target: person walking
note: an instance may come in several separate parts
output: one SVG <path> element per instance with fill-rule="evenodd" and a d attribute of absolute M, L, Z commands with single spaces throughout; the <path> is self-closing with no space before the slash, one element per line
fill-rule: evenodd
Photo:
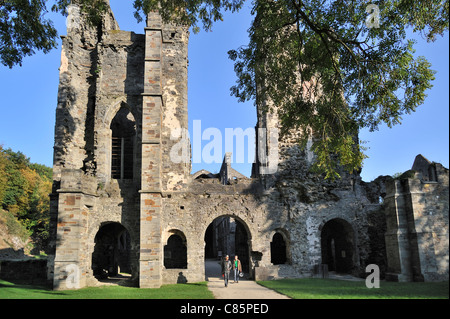
<path fill-rule="evenodd" d="M 234 277 L 234 282 L 237 283 L 239 282 L 240 273 L 242 272 L 242 268 L 241 261 L 239 260 L 237 255 L 235 255 L 235 258 L 233 263 Z"/>
<path fill-rule="evenodd" d="M 230 272 L 232 268 L 232 264 L 230 260 L 228 255 L 226 255 L 225 258 L 222 263 L 222 275 L 224 279 L 225 288 L 226 287 L 228 287 L 228 284 Z"/>

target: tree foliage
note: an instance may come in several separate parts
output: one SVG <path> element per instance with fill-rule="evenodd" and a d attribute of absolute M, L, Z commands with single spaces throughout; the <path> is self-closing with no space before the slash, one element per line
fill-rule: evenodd
<path fill-rule="evenodd" d="M 406 37 L 407 26 L 424 33 L 429 41 L 448 28 L 448 1 L 425 1 L 418 4 L 412 1 L 365 1 L 339 0 L 333 1 L 259 0 L 254 2 L 253 11 L 256 17 L 250 30 L 250 45 L 229 52 L 230 58 L 236 61 L 235 70 L 238 77 L 237 83 L 232 89 L 232 93 L 242 101 L 263 98 L 272 102 L 279 116 L 283 135 L 293 130 L 300 131 L 300 143 L 304 146 L 311 137 L 313 141 L 312 148 L 317 157 L 315 167 L 318 171 L 326 173 L 326 177 L 339 177 L 339 168 L 345 168 L 350 171 L 361 168 L 364 157 L 364 147 L 356 137 L 360 128 L 367 128 L 371 131 L 377 130 L 383 122 L 389 127 L 401 122 L 402 116 L 415 111 L 418 106 L 423 103 L 434 76 L 430 63 L 423 57 L 414 58 L 414 42 Z M 367 7 L 371 4 L 377 4 L 379 9 L 379 23 L 376 27 L 367 23 L 368 16 Z"/>
<path fill-rule="evenodd" d="M 36 50 L 42 50 L 45 54 L 57 46 L 56 38 L 57 32 L 51 20 L 45 18 L 45 14 L 48 12 L 46 6 L 46 0 L 0 0 L 0 63 L 11 68 L 15 65 L 21 65 L 23 58 L 34 54 Z"/>
<path fill-rule="evenodd" d="M 10 149 L 3 149 L 0 145 L 0 202 L 1 208 L 15 215 L 18 220 L 31 232 L 33 241 L 38 247 L 45 247 L 49 234 L 49 194 L 51 193 L 52 181 L 52 169 L 43 165 L 30 163 L 30 160 L 22 152 L 15 152 Z"/>

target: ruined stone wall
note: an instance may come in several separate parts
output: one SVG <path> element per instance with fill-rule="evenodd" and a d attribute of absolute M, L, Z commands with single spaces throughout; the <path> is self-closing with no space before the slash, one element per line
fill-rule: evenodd
<path fill-rule="evenodd" d="M 186 139 L 187 123 L 187 51 L 188 32 L 187 28 L 165 24 L 157 12 L 150 12 L 147 17 L 147 25 L 145 32 L 144 87 L 142 109 L 142 125 L 143 129 L 142 140 L 142 160 L 140 200 L 140 274 L 139 283 L 140 287 L 159 287 L 162 281 L 163 245 L 161 238 L 162 222 L 164 215 L 162 197 L 163 191 L 179 189 L 186 185 L 190 170 L 190 162 L 186 160 L 187 155 L 176 161 L 171 153 L 175 144 L 184 145 L 183 149 L 190 148 Z"/>
<path fill-rule="evenodd" d="M 47 283 L 47 264 L 45 259 L 38 260 L 30 259 L 28 260 L 16 260 L 0 261 L 0 277 L 2 280 L 11 281 L 16 283 L 20 282 L 29 285 L 29 284 L 40 285 Z"/>
<path fill-rule="evenodd" d="M 188 62 L 188 47 L 189 33 L 187 28 L 183 27 L 177 27 L 170 25 L 164 25 L 162 35 L 163 46 L 162 51 L 163 58 L 162 63 L 162 95 L 163 99 L 162 114 L 162 152 L 161 183 L 163 191 L 174 191 L 182 189 L 188 182 L 191 169 L 190 160 L 190 146 L 187 133 L 188 127 L 188 114 L 187 110 L 188 100 L 187 94 Z M 181 157 L 177 160 L 177 156 Z"/>
<path fill-rule="evenodd" d="M 142 128 L 140 124 L 142 116 L 141 105 L 142 105 L 143 77 L 144 37 L 130 32 L 115 30 L 109 30 L 103 34 L 102 40 L 98 45 L 97 77 L 96 106 L 93 118 L 95 122 L 93 134 L 95 174 L 102 183 L 106 184 L 111 178 L 111 122 L 122 107 L 129 111 L 136 124 L 136 131 L 134 147 L 134 179 L 139 185 L 140 179 L 140 166 L 141 150 L 140 145 Z"/>
<path fill-rule="evenodd" d="M 54 278 L 54 289 L 65 289 L 65 281 L 70 273 L 66 267 L 70 265 L 77 265 L 79 272 L 81 286 L 94 284 L 92 273 L 92 255 L 95 244 L 95 236 L 102 225 L 113 222 L 121 223 L 130 232 L 132 243 L 131 261 L 134 276 L 138 277 L 139 215 L 140 162 L 141 116 L 143 81 L 144 37 L 130 32 L 120 31 L 112 13 L 106 14 L 103 23 L 96 28 L 88 26 L 83 17 L 77 10 L 72 8 L 69 17 L 73 23 L 68 24 L 67 36 L 63 37 L 59 92 L 55 126 L 54 185 L 51 197 L 51 231 L 53 239 L 50 243 L 55 252 L 49 255 L 49 276 Z M 127 109 L 133 116 L 137 124 L 133 154 L 134 160 L 134 178 L 129 180 L 111 180 L 111 123 L 114 117 L 121 108 Z"/>
<path fill-rule="evenodd" d="M 449 207 L 449 194 L 448 183 L 442 182 L 435 183 L 429 182 L 421 185 L 411 191 L 422 190 L 423 196 L 414 196 L 413 201 L 414 218 L 420 262 L 420 267 L 425 281 L 448 280 L 449 262 L 449 235 L 448 231 L 449 221 L 448 217 Z M 438 171 L 437 177 L 448 181 L 448 170 L 440 172 Z"/>
<path fill-rule="evenodd" d="M 448 280 L 448 213 L 449 209 L 448 194 L 448 170 L 439 164 L 433 163 L 436 168 L 437 181 L 424 180 L 422 173 L 413 171 L 387 183 L 387 194 L 385 198 L 385 208 L 387 228 L 386 239 L 387 258 L 388 262 L 387 277 L 392 280 L 405 281 L 425 281 Z"/>
<path fill-rule="evenodd" d="M 385 234 L 387 228 L 385 214 L 389 209 L 389 184 L 394 180 L 390 177 L 382 177 L 370 183 L 364 183 L 355 178 L 349 178 L 347 183 L 341 181 L 334 184 L 321 180 L 319 176 L 315 176 L 315 184 L 307 178 L 310 173 L 303 169 L 298 169 L 294 161 L 284 167 L 289 167 L 289 174 L 279 174 L 270 188 L 258 178 L 240 180 L 235 183 L 223 185 L 219 178 L 197 178 L 192 180 L 184 192 L 168 192 L 163 197 L 163 245 L 173 231 L 180 231 L 185 235 L 188 252 L 188 269 L 170 270 L 163 269 L 163 283 L 175 283 L 180 272 L 191 282 L 204 279 L 204 241 L 206 229 L 216 217 L 230 216 L 244 224 L 249 236 L 249 247 L 251 258 L 251 278 L 262 279 L 314 276 L 318 265 L 324 263 L 323 255 L 324 245 L 322 241 L 324 228 L 330 221 L 338 221 L 343 224 L 348 225 L 346 229 L 351 235 L 351 245 L 343 251 L 336 252 L 347 256 L 352 267 L 349 273 L 363 277 L 367 275 L 365 269 L 368 264 L 375 264 L 380 267 L 381 275 L 383 279 L 387 269 Z M 439 173 L 441 184 L 427 182 L 421 192 L 421 202 L 428 204 L 422 208 L 415 204 L 413 213 L 421 215 L 421 211 L 432 209 L 439 212 L 434 219 L 423 218 L 435 233 L 431 236 L 422 236 L 422 243 L 429 249 L 430 243 L 434 241 L 432 253 L 420 258 L 425 260 L 432 259 L 436 253 L 436 261 L 426 261 L 429 275 L 425 280 L 429 280 L 440 271 L 443 275 L 438 278 L 445 278 L 448 255 L 448 236 L 445 232 L 448 227 L 448 215 L 442 214 L 448 207 L 448 188 L 444 185 L 449 175 Z M 271 260 L 270 242 L 276 232 L 283 234 L 286 243 L 288 259 L 285 265 L 272 265 Z M 312 186 L 305 186 L 313 200 L 304 200 L 299 194 L 297 183 L 310 182 Z M 298 152 L 296 157 L 297 161 L 302 153 Z"/>
<path fill-rule="evenodd" d="M 61 168 L 81 169 L 88 174 L 98 176 L 104 184 L 109 178 L 109 155 L 106 150 L 110 148 L 110 125 L 113 118 L 122 106 L 130 109 L 137 123 L 141 123 L 141 116 L 140 111 L 142 102 L 143 78 L 144 37 L 130 32 L 120 31 L 111 11 L 106 15 L 102 24 L 95 28 L 86 23 L 83 16 L 76 10 L 72 9 L 69 18 L 78 22 L 68 24 L 67 35 L 63 37 L 63 43 L 61 56 L 60 81 L 58 96 L 58 106 L 56 112 L 54 166 L 55 180 L 59 180 Z M 139 149 L 137 149 L 136 158 L 140 159 Z M 138 137 L 141 128 L 137 127 Z"/>
<path fill-rule="evenodd" d="M 263 186 L 265 195 L 262 199 L 274 204 L 272 210 L 268 217 L 274 220 L 274 216 L 286 216 L 279 221 L 276 228 L 282 229 L 290 239 L 290 254 L 291 262 L 297 274 L 311 275 L 320 264 L 324 263 L 322 253 L 323 247 L 321 230 L 327 222 L 334 220 L 342 220 L 347 224 L 352 233 L 352 244 L 354 248 L 352 252 L 342 252 L 353 266 L 351 272 L 355 275 L 362 275 L 365 271 L 365 266 L 375 259 L 382 269 L 386 263 L 382 257 L 384 248 L 383 244 L 373 245 L 374 227 L 383 227 L 382 221 L 384 217 L 380 203 L 372 200 L 373 195 L 362 182 L 358 172 L 351 174 L 344 171 L 340 171 L 341 178 L 335 180 L 325 179 L 323 175 L 312 172 L 311 167 L 316 157 L 310 150 L 308 145 L 303 149 L 299 146 L 296 133 L 280 136 L 275 140 L 270 135 L 270 130 L 280 130 L 276 111 L 268 112 L 261 106 L 258 110 L 258 128 L 267 125 L 268 130 L 265 135 L 258 134 L 258 143 L 268 145 L 266 154 L 259 152 L 259 174 L 255 174 L 260 179 Z M 272 165 L 276 161 L 276 170 L 271 174 L 263 174 L 261 169 Z M 270 271 L 271 275 L 276 277 L 276 271 Z M 271 145 L 276 147 L 276 152 L 270 149 Z"/>
<path fill-rule="evenodd" d="M 86 23 L 70 24 L 63 42 L 55 130 L 54 185 L 51 197 L 51 243 L 54 253 L 49 255 L 49 277 L 53 277 L 55 289 L 67 289 L 67 278 L 74 274 L 71 265 L 77 266 L 80 287 L 95 285 L 93 258 L 98 231 L 112 222 L 122 226 L 130 233 L 130 265 L 133 282 L 141 287 L 158 287 L 164 283 L 176 283 L 182 278 L 190 282 L 205 281 L 205 235 L 208 227 L 218 217 L 233 217 L 248 241 L 235 249 L 248 253 L 249 275 L 256 279 L 314 276 L 323 263 L 335 268 L 338 261 L 353 275 L 364 276 L 366 264 L 376 263 L 382 271 L 402 273 L 406 268 L 411 279 L 422 276 L 426 280 L 448 277 L 448 170 L 434 163 L 431 170 L 426 166 L 427 180 L 417 178 L 395 181 L 388 177 L 381 177 L 370 183 L 362 182 L 358 172 L 352 174 L 341 172 L 341 179 L 330 181 L 310 170 L 315 157 L 309 148 L 301 149 L 295 139 L 295 133 L 289 137 L 272 134 L 280 125 L 275 113 L 265 113 L 264 108 L 258 107 L 257 143 L 265 152 L 259 152 L 252 178 L 246 178 L 231 168 L 228 153 L 218 175 L 202 172 L 190 176 L 190 148 L 187 132 L 187 47 L 189 35 L 187 28 L 162 23 L 161 16 L 154 12 L 149 14 L 143 35 L 120 31 L 110 11 L 99 28 L 88 27 Z M 115 120 L 126 122 L 132 134 L 132 176 L 127 178 L 112 178 L 112 139 Z M 186 249 L 186 267 L 166 269 L 164 248 L 172 235 L 178 235 Z M 272 265 L 271 243 L 275 234 L 280 234 L 286 246 L 286 264 Z M 75 10 L 69 17 L 76 20 L 83 18 Z M 399 217 L 404 218 L 403 229 L 399 232 Z"/>
<path fill-rule="evenodd" d="M 167 241 L 171 231 L 179 230 L 186 236 L 188 254 L 188 269 L 182 270 L 188 281 L 203 281 L 205 277 L 204 266 L 205 234 L 208 227 L 217 217 L 230 216 L 235 218 L 245 226 L 249 242 L 248 253 L 264 251 L 267 257 L 265 241 L 269 238 L 265 235 L 270 227 L 266 215 L 265 205 L 259 201 L 251 181 L 235 185 L 222 185 L 218 179 L 216 184 L 193 180 L 186 192 L 168 193 L 163 197 L 163 207 L 164 213 L 162 223 L 164 227 L 162 231 L 163 242 Z M 163 282 L 174 282 L 175 278 L 165 274 Z M 252 264 L 256 264 L 256 260 L 251 259 Z"/>
<path fill-rule="evenodd" d="M 49 258 L 55 262 L 49 263 L 54 267 L 53 272 L 54 288 L 59 289 L 69 288 L 66 280 L 73 269 L 76 268 L 79 275 L 78 281 L 81 286 L 86 285 L 86 274 L 87 270 L 86 261 L 88 260 L 87 249 L 88 244 L 86 234 L 89 221 L 89 209 L 94 206 L 95 198 L 95 188 L 89 187 L 96 184 L 91 177 L 84 175 L 81 170 L 69 169 L 63 169 L 60 182 L 61 187 L 58 191 L 58 195 L 51 198 L 57 201 L 57 219 L 54 239 L 56 243 L 55 255 Z"/>
<path fill-rule="evenodd" d="M 162 237 L 163 246 L 174 231 L 182 232 L 186 239 L 188 262 L 187 269 L 165 271 L 163 267 L 163 283 L 175 283 L 180 272 L 190 281 L 204 280 L 204 267 L 205 235 L 207 227 L 218 217 L 227 216 L 233 217 L 245 226 L 249 240 L 249 248 L 252 278 L 260 279 L 313 276 L 315 267 L 321 263 L 321 229 L 329 220 L 340 219 L 348 223 L 353 230 L 353 242 L 355 249 L 350 257 L 354 266 L 351 273 L 362 276 L 373 252 L 368 229 L 374 224 L 368 219 L 371 213 L 385 216 L 379 211 L 380 205 L 375 205 L 361 199 L 361 195 L 356 191 L 343 191 L 338 193 L 339 200 L 317 202 L 307 204 L 298 202 L 293 206 L 287 206 L 282 199 L 284 195 L 276 190 L 266 191 L 258 179 L 241 180 L 235 184 L 223 185 L 219 179 L 196 179 L 191 182 L 185 192 L 168 192 L 163 196 Z M 286 264 L 274 266 L 271 262 L 270 242 L 276 232 L 282 233 L 287 245 L 288 258 Z"/>

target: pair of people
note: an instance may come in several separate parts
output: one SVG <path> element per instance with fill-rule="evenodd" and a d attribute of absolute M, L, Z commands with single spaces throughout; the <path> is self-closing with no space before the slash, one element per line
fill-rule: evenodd
<path fill-rule="evenodd" d="M 225 287 L 229 286 L 228 285 L 230 273 L 232 269 L 234 272 L 234 282 L 238 283 L 239 281 L 239 275 L 242 271 L 242 267 L 241 262 L 238 258 L 237 254 L 233 262 L 229 261 L 229 257 L 227 254 L 222 262 L 222 275 L 224 279 Z"/>

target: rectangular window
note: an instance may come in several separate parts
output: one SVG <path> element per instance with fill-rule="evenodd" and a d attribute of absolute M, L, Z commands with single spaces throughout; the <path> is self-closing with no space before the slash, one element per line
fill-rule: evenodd
<path fill-rule="evenodd" d="M 133 151 L 134 147 L 133 142 L 133 137 L 122 138 L 120 137 L 112 137 L 112 151 L 111 174 L 112 179 L 133 179 Z"/>

